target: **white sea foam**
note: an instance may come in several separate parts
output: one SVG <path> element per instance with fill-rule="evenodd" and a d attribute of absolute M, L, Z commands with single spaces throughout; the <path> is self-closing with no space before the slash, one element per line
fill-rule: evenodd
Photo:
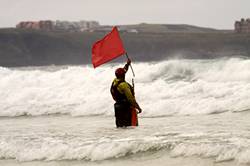
<path fill-rule="evenodd" d="M 235 161 L 246 164 L 250 163 L 249 153 L 249 148 L 243 145 L 237 146 L 232 142 L 225 144 L 218 138 L 219 143 L 213 142 L 200 142 L 192 136 L 183 138 L 178 136 L 172 137 L 168 137 L 144 136 L 144 138 L 129 137 L 116 139 L 112 138 L 104 137 L 96 139 L 87 140 L 82 137 L 66 135 L 50 136 L 40 135 L 42 136 L 28 136 L 8 137 L 10 138 L 0 140 L 0 159 L 14 159 L 20 161 L 26 161 L 43 160 L 48 161 L 71 160 L 100 161 L 110 159 L 119 158 L 140 153 L 160 151 L 170 152 L 172 157 L 179 157 L 184 156 L 186 157 L 195 156 L 203 158 L 213 158 L 216 162 Z M 193 139 L 193 142 L 192 142 L 188 139 Z"/>
<path fill-rule="evenodd" d="M 250 163 L 249 152 L 249 150 L 247 149 L 242 149 L 239 147 L 221 145 L 217 144 L 217 145 L 213 143 L 209 144 L 205 144 L 199 143 L 201 144 L 191 145 L 183 144 L 176 146 L 172 152 L 171 151 L 173 157 L 183 156 L 187 157 L 194 156 L 209 158 L 215 158 L 215 161 L 218 162 L 222 162 L 234 160 L 238 161 L 238 163 L 242 163 L 246 164 Z"/>
<path fill-rule="evenodd" d="M 137 99 L 143 109 L 143 117 L 152 117 L 174 115 L 184 115 L 207 114 L 226 112 L 230 111 L 234 112 L 250 110 L 250 60 L 246 59 L 233 59 L 199 60 L 172 60 L 156 63 L 137 63 L 132 65 L 137 75 L 135 81 L 136 85 L 135 89 Z M 0 68 L 0 116 L 41 115 L 53 114 L 57 113 L 64 114 L 69 114 L 73 116 L 83 116 L 98 115 L 113 116 L 113 101 L 109 91 L 110 85 L 114 77 L 114 71 L 119 65 L 105 65 L 95 69 L 90 66 L 78 66 L 65 67 L 49 70 L 53 67 L 35 68 L 18 68 L 12 69 L 4 68 Z M 127 75 L 127 81 L 131 82 L 132 75 L 130 71 Z"/>
<path fill-rule="evenodd" d="M 112 162 L 114 158 L 120 161 L 125 160 L 129 160 L 131 156 L 139 157 L 144 155 L 146 160 L 150 161 L 156 152 L 160 159 L 170 155 L 175 158 L 190 157 L 201 158 L 199 159 L 207 158 L 213 162 L 225 162 L 250 164 L 249 151 L 250 147 L 249 132 L 249 121 L 250 115 L 248 112 L 236 113 L 238 114 L 228 112 L 224 114 L 203 115 L 191 116 L 175 116 L 152 118 L 139 118 L 139 122 L 140 126 L 135 128 L 119 129 L 115 128 L 114 117 L 95 116 L 87 117 L 74 117 L 66 115 L 40 116 L 26 117 L 28 116 L 18 117 L 1 117 L 0 130 L 0 160 L 6 160 L 12 159 L 20 161 L 37 161 L 42 164 L 44 160 L 47 161 L 57 161 L 66 160 L 75 161 L 77 160 L 90 162 L 95 161 L 101 162 L 105 160 Z"/>

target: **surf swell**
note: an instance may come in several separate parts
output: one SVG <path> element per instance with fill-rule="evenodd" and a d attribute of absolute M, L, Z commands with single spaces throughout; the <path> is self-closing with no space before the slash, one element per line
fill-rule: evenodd
<path fill-rule="evenodd" d="M 36 160 L 47 161 L 72 160 L 97 161 L 108 160 L 148 152 L 153 153 L 159 151 L 168 152 L 172 157 L 189 156 L 195 156 L 215 159 L 216 162 L 219 162 L 235 160 L 239 163 L 250 163 L 249 156 L 250 152 L 248 148 L 244 146 L 244 140 L 236 140 L 232 138 L 226 142 L 221 141 L 219 145 L 214 142 L 206 141 L 207 135 L 194 135 L 190 136 L 172 135 L 170 133 L 165 136 L 155 134 L 154 136 L 147 136 L 143 138 L 129 137 L 131 138 L 118 138 L 104 137 L 96 139 L 87 139 L 78 135 L 67 135 L 47 136 L 38 136 L 28 137 L 20 136 L 18 137 L 14 136 L 11 138 L 5 139 L 2 137 L 0 141 L 0 159 L 14 159 L 20 161 L 32 161 Z M 215 139 L 220 139 L 217 135 Z"/>
<path fill-rule="evenodd" d="M 218 113 L 231 111 L 236 112 L 250 109 L 250 73 L 250 60 L 246 59 L 238 59 L 232 58 L 230 59 L 202 60 L 172 60 L 155 63 L 145 63 L 133 64 L 136 74 L 136 85 L 135 89 L 137 98 L 143 109 L 143 117 L 153 117 L 175 115 L 190 115 Z M 33 68 L 0 68 L 0 92 L 1 96 L 0 105 L 0 116 L 17 116 L 28 115 L 32 116 L 54 114 L 69 114 L 73 116 L 91 116 L 96 115 L 113 116 L 113 101 L 109 92 L 110 84 L 114 77 L 114 71 L 119 65 L 111 66 L 107 65 L 94 70 L 91 66 L 78 67 L 74 66 L 53 68 L 55 67 Z M 130 82 L 132 75 L 129 71 L 126 79 Z"/>

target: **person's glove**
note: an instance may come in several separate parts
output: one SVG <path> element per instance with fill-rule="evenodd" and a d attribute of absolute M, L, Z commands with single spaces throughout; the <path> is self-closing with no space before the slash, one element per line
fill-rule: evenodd
<path fill-rule="evenodd" d="M 128 57 L 127 64 L 130 65 L 131 63 L 131 61 Z"/>
<path fill-rule="evenodd" d="M 138 113 L 141 113 L 142 111 L 142 109 L 140 107 L 138 110 Z"/>

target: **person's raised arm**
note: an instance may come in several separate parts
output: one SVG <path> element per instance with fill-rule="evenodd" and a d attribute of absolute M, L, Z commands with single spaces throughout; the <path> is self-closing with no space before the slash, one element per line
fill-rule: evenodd
<path fill-rule="evenodd" d="M 127 62 L 124 67 L 124 70 L 127 72 L 129 68 L 130 63 L 131 65 L 131 60 L 129 59 L 128 58 Z"/>

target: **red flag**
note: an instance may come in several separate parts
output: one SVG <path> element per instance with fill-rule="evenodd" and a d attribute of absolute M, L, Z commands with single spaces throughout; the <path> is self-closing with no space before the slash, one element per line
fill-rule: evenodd
<path fill-rule="evenodd" d="M 124 49 L 122 41 L 119 35 L 119 33 L 117 27 L 114 27 L 110 33 L 108 34 L 102 39 L 98 41 L 93 45 L 92 50 L 92 61 L 94 68 L 98 67 L 98 66 L 107 62 L 117 57 L 126 53 L 125 49 Z"/>

